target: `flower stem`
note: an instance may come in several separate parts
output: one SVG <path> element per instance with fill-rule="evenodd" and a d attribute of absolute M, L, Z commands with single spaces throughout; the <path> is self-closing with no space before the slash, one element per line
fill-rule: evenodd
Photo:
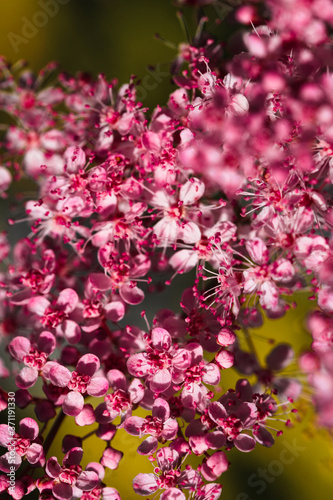
<path fill-rule="evenodd" d="M 44 451 L 45 455 L 46 456 L 53 441 L 56 436 L 59 429 L 65 417 L 65 415 L 61 409 L 55 420 L 48 434 L 43 447 L 44 447 Z"/>

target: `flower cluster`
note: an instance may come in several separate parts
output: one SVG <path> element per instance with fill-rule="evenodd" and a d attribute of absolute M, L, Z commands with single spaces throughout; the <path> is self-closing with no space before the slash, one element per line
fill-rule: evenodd
<path fill-rule="evenodd" d="M 0 458 L 0 490 L 18 500 L 35 489 L 40 499 L 120 500 L 119 492 L 104 483 L 105 469 L 116 469 L 124 453 L 110 445 L 114 435 L 139 437 L 137 452 L 157 464 L 150 474 L 139 473 L 133 480 L 134 492 L 145 496 L 158 492 L 160 500 L 217 500 L 221 493 L 220 476 L 229 468 L 228 451 L 233 448 L 248 454 L 258 444 L 270 447 L 275 443 L 269 421 L 280 421 L 279 407 L 292 414 L 290 404 L 302 394 L 302 382 L 282 373 L 295 357 L 292 344 L 276 344 L 262 364 L 253 348 L 250 330 L 261 326 L 263 318 L 280 319 L 293 304 L 298 292 L 307 291 L 319 306 L 307 320 L 314 344 L 299 360 L 312 388 L 320 425 L 333 428 L 333 252 L 330 231 L 333 225 L 332 193 L 333 171 L 333 64 L 330 33 L 333 23 L 333 3 L 329 0 L 266 0 L 264 15 L 256 2 L 242 3 L 231 15 L 236 28 L 233 46 L 240 50 L 226 56 L 218 40 L 198 35 L 192 43 L 182 44 L 171 69 L 176 87 L 165 104 L 150 112 L 136 98 L 136 80 L 119 87 L 116 81 L 60 74 L 51 87 L 45 81 L 54 68 L 51 64 L 36 77 L 24 67 L 13 69 L 5 60 L 0 61 L 0 105 L 10 120 L 4 127 L 1 146 L 0 195 L 5 198 L 13 183 L 24 187 L 25 178 L 36 187 L 35 194 L 25 201 L 23 221 L 13 215 L 9 225 L 26 222 L 27 236 L 19 241 L 6 232 L 0 236 L 0 256 L 9 265 L 1 273 L 1 337 L 7 348 L 11 371 L 1 362 L 0 377 L 15 376 L 17 405 L 23 409 L 33 407 L 38 421 L 24 417 L 15 436 L 8 425 L 0 426 L 0 446 L 15 442 L 14 463 L 7 450 Z M 98 462 L 91 462 L 83 469 L 84 439 L 74 435 L 63 438 L 63 461 L 47 454 L 65 415 L 106 445 Z M 191 285 L 179 294 L 179 308 L 175 311 L 164 305 L 149 322 L 140 304 L 153 293 L 170 289 L 177 298 L 179 275 L 187 272 Z M 235 369 L 241 376 L 233 389 L 221 390 L 226 369 Z M 145 331 L 127 320 L 139 309 L 147 324 Z M 17 478 L 14 494 L 5 476 L 13 462 Z M 0 388 L 0 412 L 7 408 L 8 393 Z M 201 460 L 196 469 L 186 462 L 193 453 Z M 178 3 L 204 6 L 212 1 L 183 1 Z M 42 469 L 37 480 L 31 479 L 30 468 Z M 239 332 L 246 332 L 247 348 Z M 277 422 L 276 436 L 282 433 Z"/>

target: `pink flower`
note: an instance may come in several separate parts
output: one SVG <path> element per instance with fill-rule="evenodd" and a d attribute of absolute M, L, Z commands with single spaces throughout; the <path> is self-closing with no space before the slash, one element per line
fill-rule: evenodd
<path fill-rule="evenodd" d="M 167 402 L 161 398 L 157 398 L 154 402 L 152 409 L 152 416 L 147 416 L 146 418 L 138 417 L 128 417 L 124 423 L 124 428 L 129 434 L 141 437 L 143 435 L 148 434 L 152 437 L 149 437 L 142 442 L 138 448 L 138 453 L 144 455 L 151 454 L 155 452 L 158 446 L 158 441 L 163 443 L 166 441 L 175 439 L 178 429 L 178 425 L 177 420 L 170 418 L 170 408 Z"/>
<path fill-rule="evenodd" d="M 67 288 L 61 291 L 56 302 L 52 304 L 45 296 L 36 296 L 30 299 L 28 303 L 28 308 L 30 312 L 36 314 L 41 324 L 47 328 L 54 328 L 58 334 L 65 337 L 69 342 L 74 344 L 78 342 L 81 336 L 81 330 L 77 323 L 70 318 L 70 314 L 75 310 L 79 300 L 77 293 L 73 289 Z"/>
<path fill-rule="evenodd" d="M 145 378 L 151 391 L 158 393 L 163 392 L 169 388 L 173 381 L 173 376 L 174 370 L 183 370 L 189 367 L 191 362 L 190 352 L 185 349 L 178 349 L 176 345 L 173 345 L 171 336 L 164 328 L 153 328 L 150 335 L 146 337 L 146 352 L 131 355 L 126 363 L 130 374 L 140 378 Z"/>
<path fill-rule="evenodd" d="M 94 397 L 100 397 L 106 394 L 109 386 L 107 379 L 94 374 L 100 369 L 100 362 L 97 356 L 90 354 L 84 354 L 77 363 L 76 368 L 72 373 L 64 365 L 54 362 L 49 362 L 47 367 L 48 369 L 46 377 L 51 383 L 60 388 L 68 388 L 69 390 L 63 401 L 63 410 L 66 415 L 77 416 L 83 410 L 84 404 L 84 399 L 83 394 L 87 394 Z"/>
<path fill-rule="evenodd" d="M 14 466 L 16 471 L 20 467 L 23 458 L 26 458 L 31 465 L 43 465 L 44 459 L 44 451 L 39 439 L 39 428 L 37 422 L 31 418 L 28 417 L 21 420 L 18 433 L 15 432 L 12 426 L 4 424 L 0 425 L 0 445 L 8 448 L 8 452 L 0 457 L 0 470 L 7 473 L 10 472 L 12 466 Z"/>
<path fill-rule="evenodd" d="M 243 452 L 248 452 L 253 450 L 257 441 L 261 444 L 269 447 L 274 443 L 274 439 L 264 426 L 265 421 L 267 417 L 271 417 L 276 410 L 276 403 L 270 396 L 266 395 L 252 394 L 252 389 L 248 381 L 244 379 L 237 382 L 236 387 L 236 392 L 229 391 L 218 401 L 210 403 L 208 407 L 208 414 L 211 420 L 217 425 L 217 429 L 221 431 L 226 438 L 228 447 L 234 446 L 239 450 Z M 252 430 L 253 437 L 242 431 Z"/>
<path fill-rule="evenodd" d="M 98 273 L 90 274 L 90 280 L 92 284 L 97 290 L 104 291 L 111 289 L 115 294 L 118 290 L 121 298 L 128 304 L 135 305 L 143 301 L 144 297 L 143 291 L 136 286 L 137 279 L 146 274 L 150 270 L 151 263 L 148 257 L 142 254 L 137 255 L 132 258 L 124 253 L 119 257 L 111 244 L 107 244 L 99 249 L 98 253 L 100 264 L 102 265 L 109 276 Z"/>
<path fill-rule="evenodd" d="M 179 500 L 186 500 L 185 494 L 180 490 L 184 488 L 187 489 L 195 488 L 202 483 L 199 473 L 188 466 L 185 471 L 180 471 L 180 457 L 178 452 L 170 448 L 165 447 L 158 450 L 156 455 L 157 465 L 154 470 L 154 473 L 146 474 L 139 473 L 133 480 L 133 488 L 136 493 L 140 495 L 149 495 L 160 489 L 165 489 L 165 492 L 160 496 L 160 500 L 166 500 L 172 498 Z"/>
<path fill-rule="evenodd" d="M 295 273 L 294 268 L 288 259 L 279 259 L 271 264 L 268 264 L 269 257 L 267 248 L 264 242 L 258 238 L 246 242 L 246 247 L 251 258 L 258 266 L 245 270 L 243 274 L 244 280 L 243 288 L 245 293 L 256 293 L 260 296 L 259 301 L 262 306 L 269 309 L 274 310 L 278 308 L 280 291 L 279 288 L 275 282 L 286 284 L 291 281 Z"/>
<path fill-rule="evenodd" d="M 189 215 L 196 212 L 195 206 L 199 199 L 203 196 L 205 189 L 204 183 L 198 179 L 193 177 L 182 185 L 179 192 L 179 198 L 177 199 L 173 196 L 168 195 L 164 190 L 157 191 L 152 198 L 150 202 L 153 206 L 163 210 L 163 216 L 154 226 L 154 233 L 160 245 L 164 247 L 170 246 L 180 239 L 187 243 L 193 244 L 200 240 L 201 234 L 199 227 L 196 223 L 189 220 Z"/>
<path fill-rule="evenodd" d="M 57 457 L 51 457 L 47 462 L 45 471 L 51 480 L 47 483 L 49 488 L 51 486 L 54 497 L 60 500 L 70 500 L 75 495 L 80 497 L 84 491 L 91 491 L 99 483 L 99 476 L 92 467 L 88 468 L 84 471 L 80 465 L 84 451 L 79 447 L 75 447 L 68 451 L 64 457 L 62 467 L 58 462 Z M 39 488 L 43 487 L 43 482 L 39 480 L 37 484 Z"/>
<path fill-rule="evenodd" d="M 118 370 L 114 369 L 108 371 L 107 376 L 110 386 L 114 391 L 110 394 L 106 394 L 104 398 L 105 402 L 104 404 L 97 408 L 97 420 L 100 413 L 102 410 L 103 422 L 105 417 L 109 417 L 111 423 L 116 417 L 121 416 L 122 422 L 132 414 L 132 407 L 140 402 L 143 398 L 145 393 L 145 389 L 140 380 L 135 378 L 129 383 L 128 383 L 124 374 Z"/>
<path fill-rule="evenodd" d="M 16 383 L 19 388 L 23 389 L 27 389 L 33 386 L 37 380 L 39 374 L 43 369 L 48 357 L 54 350 L 56 346 L 56 340 L 53 334 L 47 331 L 44 331 L 39 335 L 37 343 L 33 346 L 28 338 L 19 336 L 13 339 L 10 343 L 8 347 L 11 354 L 17 361 L 22 362 L 26 365 L 16 377 Z"/>
<path fill-rule="evenodd" d="M 206 404 L 208 404 L 210 396 L 207 389 L 203 384 L 214 385 L 218 385 L 220 381 L 220 371 L 217 365 L 213 363 L 206 363 L 203 359 L 203 349 L 201 345 L 197 343 L 191 343 L 186 345 L 186 350 L 191 354 L 191 363 L 189 367 L 184 370 L 175 369 L 174 372 L 173 380 L 182 387 L 181 400 L 185 408 L 205 408 Z"/>

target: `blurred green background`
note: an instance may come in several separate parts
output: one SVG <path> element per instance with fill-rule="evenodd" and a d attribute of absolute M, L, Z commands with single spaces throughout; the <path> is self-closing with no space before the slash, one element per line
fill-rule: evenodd
<path fill-rule="evenodd" d="M 19 59 L 26 59 L 33 70 L 37 71 L 50 61 L 58 61 L 62 70 L 72 73 L 86 71 L 96 75 L 102 72 L 109 78 L 118 78 L 121 84 L 127 82 L 130 76 L 134 74 L 149 84 L 143 84 L 140 98 L 147 107 L 166 103 L 168 94 L 173 88 L 167 73 L 170 63 L 177 53 L 154 39 L 154 33 L 158 32 L 166 39 L 177 44 L 185 39 L 176 15 L 176 10 L 169 0 L 24 0 L 1 0 L 0 5 L 0 53 L 13 63 Z M 318 497 L 322 500 L 331 500 L 333 493 L 333 458 L 331 436 L 313 428 L 311 414 L 307 413 L 295 429 L 287 430 L 271 450 L 258 446 L 250 455 L 232 452 L 232 464 L 223 477 L 224 491 L 221 498 L 228 500 L 263 500 L 294 499 L 311 500 Z M 139 472 L 152 472 L 148 459 L 136 457 L 137 440 L 121 431 L 112 443 L 116 449 L 125 449 L 125 456 L 116 471 L 108 471 L 106 477 L 108 485 L 118 488 L 124 500 L 140 498 L 132 492 L 131 479 Z M 311 340 L 304 330 L 304 318 L 309 306 L 308 298 L 300 296 L 300 305 L 296 310 L 292 310 L 281 320 L 267 322 L 259 334 L 267 338 L 275 337 L 280 341 L 295 339 L 298 350 L 308 346 Z M 61 439 L 64 434 L 77 432 L 71 418 L 67 418 L 49 453 L 61 456 Z M 89 461 L 99 459 L 103 450 L 101 443 L 92 437 L 84 441 Z M 293 462 L 283 465 L 280 459 L 282 450 L 297 443 Z M 153 307 L 172 307 L 168 298 L 156 296 Z M 256 338 L 256 346 L 263 357 L 270 347 L 266 341 Z M 233 386 L 236 377 L 223 373 L 223 390 Z M 259 469 L 270 470 L 269 480 L 258 479 Z M 194 33 L 194 23 L 190 12 L 186 12 L 190 33 Z M 78 430 L 82 436 L 90 431 L 89 427 Z M 157 71 L 149 72 L 147 66 L 157 66 Z M 151 320 L 153 311 L 146 311 Z M 25 411 L 17 415 L 28 416 Z M 48 15 L 45 6 L 50 10 Z"/>
<path fill-rule="evenodd" d="M 103 72 L 109 78 L 118 78 L 121 83 L 126 83 L 133 74 L 143 79 L 148 73 L 147 66 L 159 64 L 159 73 L 167 72 L 169 64 L 177 53 L 154 39 L 154 34 L 158 32 L 165 38 L 177 44 L 184 36 L 175 15 L 176 10 L 169 0 L 41 0 L 3 0 L 0 4 L 0 53 L 13 62 L 22 59 L 27 60 L 32 69 L 36 71 L 52 60 L 60 62 L 60 68 L 73 74 L 78 71 L 90 72 L 95 75 Z M 154 88 L 143 93 L 145 104 L 159 102 L 170 88 L 169 77 L 158 75 L 157 79 L 150 79 L 147 85 Z"/>

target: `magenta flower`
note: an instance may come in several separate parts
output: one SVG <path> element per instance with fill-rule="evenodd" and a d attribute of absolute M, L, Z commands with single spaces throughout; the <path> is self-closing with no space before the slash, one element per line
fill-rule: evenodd
<path fill-rule="evenodd" d="M 113 393 L 105 395 L 105 403 L 96 409 L 97 420 L 100 413 L 102 412 L 103 421 L 105 421 L 105 417 L 109 418 L 111 423 L 116 417 L 121 416 L 122 422 L 132 414 L 132 407 L 140 402 L 143 398 L 146 390 L 139 379 L 133 379 L 128 385 L 128 383 L 124 374 L 118 370 L 114 369 L 108 371 L 107 376 L 110 386 L 113 390 Z"/>
<path fill-rule="evenodd" d="M 215 401 L 209 404 L 208 411 L 209 418 L 217 425 L 217 430 L 222 432 L 226 439 L 226 443 L 227 447 L 235 446 L 239 450 L 243 452 L 248 452 L 254 449 L 256 442 L 268 447 L 272 446 L 274 439 L 270 433 L 265 427 L 265 421 L 267 417 L 272 417 L 276 410 L 276 401 L 268 395 L 253 394 L 252 389 L 248 381 L 244 379 L 238 381 L 236 385 L 236 392 L 228 391 L 219 401 Z M 245 432 L 247 430 L 252 432 L 252 436 Z"/>
<path fill-rule="evenodd" d="M 79 300 L 77 293 L 73 289 L 67 288 L 61 291 L 56 302 L 52 303 L 43 296 L 36 296 L 30 299 L 28 303 L 28 308 L 30 312 L 36 314 L 40 322 L 45 328 L 54 328 L 57 334 L 65 337 L 67 341 L 73 344 L 78 342 L 81 336 L 81 330 L 77 323 L 70 318 L 70 314 L 75 310 Z"/>
<path fill-rule="evenodd" d="M 98 254 L 100 263 L 104 268 L 108 276 L 98 273 L 90 274 L 90 280 L 92 284 L 97 290 L 104 291 L 111 289 L 113 293 L 119 292 L 120 297 L 125 303 L 133 305 L 141 303 L 144 298 L 144 293 L 141 289 L 137 287 L 137 280 L 143 276 L 149 271 L 151 264 L 150 260 L 145 255 L 139 254 L 132 258 L 124 254 L 115 258 L 113 245 L 111 243 L 100 248 Z"/>
<path fill-rule="evenodd" d="M 39 373 L 41 373 L 49 355 L 53 352 L 56 346 L 56 340 L 53 334 L 47 331 L 43 331 L 39 336 L 35 347 L 31 344 L 30 340 L 25 337 L 18 336 L 11 341 L 8 347 L 11 354 L 17 361 L 22 362 L 26 365 L 16 377 L 16 385 L 21 389 L 27 389 L 33 386 L 37 380 Z"/>
<path fill-rule="evenodd" d="M 104 486 L 103 480 L 105 475 L 105 471 L 103 465 L 96 462 L 91 462 L 86 466 L 86 471 L 92 471 L 97 473 L 99 480 L 98 484 L 91 490 L 87 491 L 83 491 L 80 497 L 81 500 L 121 500 L 119 493 L 115 488 Z"/>
<path fill-rule="evenodd" d="M 0 424 L 0 445 L 4 447 L 8 448 L 8 452 L 0 457 L 0 470 L 7 473 L 11 471 L 11 466 L 14 466 L 16 471 L 20 467 L 23 458 L 26 458 L 30 464 L 35 465 L 42 464 L 44 460 L 44 454 L 43 447 L 38 439 L 39 433 L 39 428 L 37 422 L 31 418 L 28 417 L 21 420 L 18 433 L 14 432 L 11 426 L 4 424 Z"/>
<path fill-rule="evenodd" d="M 185 471 L 181 471 L 179 466 L 180 458 L 178 452 L 170 448 L 166 447 L 158 450 L 156 455 L 157 465 L 154 470 L 154 473 L 146 474 L 139 473 L 133 480 L 133 488 L 136 493 L 140 495 L 149 495 L 160 489 L 165 490 L 160 497 L 160 500 L 174 499 L 179 500 L 186 500 L 186 496 L 180 489 L 190 489 L 195 488 L 202 483 L 202 479 L 200 478 L 200 474 L 189 466 Z"/>
<path fill-rule="evenodd" d="M 99 328 L 106 320 L 117 322 L 123 318 L 125 314 L 125 304 L 118 294 L 112 294 L 108 297 L 106 293 L 102 293 L 98 287 L 94 286 L 92 282 L 94 282 L 97 274 L 92 274 L 92 281 L 88 279 L 85 284 L 85 291 L 84 293 L 85 297 L 79 307 L 81 311 L 83 321 L 82 330 L 86 332 L 92 332 Z"/>
<path fill-rule="evenodd" d="M 140 378 L 145 378 L 152 392 L 160 393 L 168 389 L 172 383 L 175 370 L 182 371 L 189 367 L 191 363 L 191 357 L 190 352 L 185 349 L 177 349 L 178 346 L 173 345 L 171 336 L 164 328 L 153 328 L 150 335 L 146 339 L 146 352 L 131 355 L 126 363 L 130 374 Z"/>
<path fill-rule="evenodd" d="M 217 365 L 213 363 L 206 363 L 203 359 L 203 349 L 199 343 L 191 343 L 186 345 L 186 350 L 190 353 L 191 359 L 190 366 L 184 370 L 179 370 L 175 369 L 173 378 L 174 382 L 182 386 L 181 401 L 185 408 L 204 408 L 209 401 L 208 389 L 202 384 L 214 385 L 218 385 L 220 381 L 220 371 Z"/>
<path fill-rule="evenodd" d="M 165 190 L 158 190 L 154 195 L 150 201 L 151 205 L 159 209 L 163 210 L 163 217 L 154 225 L 154 233 L 160 245 L 166 247 L 172 245 L 179 239 L 183 240 L 186 243 L 195 243 L 200 241 L 201 233 L 198 224 L 189 219 L 191 212 L 195 213 L 198 200 L 203 196 L 205 190 L 205 186 L 203 182 L 197 178 L 193 177 L 182 185 L 180 189 L 178 198 L 168 194 Z"/>
<path fill-rule="evenodd" d="M 60 500 L 70 500 L 74 496 L 80 497 L 84 491 L 91 491 L 99 483 L 99 476 L 92 467 L 84 471 L 80 465 L 84 451 L 79 447 L 75 447 L 68 451 L 64 457 L 62 467 L 59 463 L 56 457 L 51 457 L 46 464 L 46 474 L 52 479 L 47 482 L 49 488 L 51 486 L 54 497 Z M 42 480 L 39 485 L 43 485 Z"/>
<path fill-rule="evenodd" d="M 54 385 L 61 388 L 68 388 L 69 390 L 63 401 L 63 410 L 66 415 L 77 416 L 82 410 L 84 406 L 84 399 L 83 394 L 87 394 L 96 397 L 100 397 L 106 394 L 109 386 L 107 379 L 94 374 L 100 369 L 100 362 L 98 357 L 92 354 L 86 354 L 81 357 L 77 363 L 76 369 L 72 372 L 62 365 L 55 362 L 49 362 L 47 366 L 48 370 L 46 378 Z"/>
<path fill-rule="evenodd" d="M 274 311 L 278 308 L 280 291 L 277 283 L 287 284 L 290 283 L 295 273 L 293 266 L 289 260 L 280 258 L 271 264 L 268 263 L 269 259 L 268 249 L 261 239 L 257 238 L 246 242 L 246 248 L 251 258 L 258 266 L 253 267 L 245 270 L 243 274 L 244 278 L 243 288 L 245 293 L 251 293 L 256 292 L 259 296 L 259 302 L 263 307 Z"/>
<path fill-rule="evenodd" d="M 157 398 L 154 402 L 152 409 L 152 415 L 144 418 L 135 416 L 127 418 L 124 423 L 124 428 L 129 434 L 141 437 L 146 434 L 151 435 L 142 442 L 138 448 L 138 453 L 142 455 L 147 455 L 155 452 L 158 446 L 158 441 L 163 443 L 166 441 L 175 439 L 178 429 L 178 425 L 177 420 L 170 418 L 170 408 L 167 402 L 161 398 Z"/>

